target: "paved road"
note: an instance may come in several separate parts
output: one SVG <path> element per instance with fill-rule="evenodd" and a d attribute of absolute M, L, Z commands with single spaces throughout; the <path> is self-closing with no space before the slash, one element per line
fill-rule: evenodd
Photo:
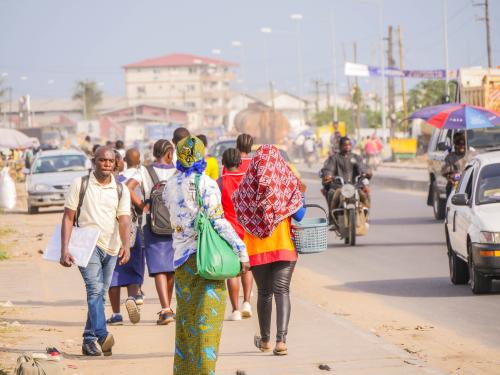
<path fill-rule="evenodd" d="M 473 296 L 468 285 L 456 286 L 450 283 L 442 223 L 436 222 L 433 218 L 431 209 L 425 205 L 425 198 L 423 194 L 411 193 L 374 188 L 370 230 L 367 236 L 359 238 L 359 245 L 353 248 L 346 246 L 331 233 L 329 241 L 329 250 L 322 254 L 301 256 L 301 265 L 331 277 L 350 289 L 369 293 L 376 296 L 391 306 L 413 313 L 437 325 L 443 325 L 466 337 L 475 338 L 488 345 L 500 347 L 500 326 L 496 323 L 500 309 L 500 299 L 498 293 L 482 296 Z M 323 204 L 324 200 L 319 192 L 319 185 L 316 181 L 308 180 L 308 201 Z M 500 290 L 497 284 L 495 291 Z"/>

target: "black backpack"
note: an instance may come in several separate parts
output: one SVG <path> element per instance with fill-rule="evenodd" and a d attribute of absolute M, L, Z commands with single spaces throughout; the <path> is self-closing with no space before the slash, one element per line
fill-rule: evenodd
<path fill-rule="evenodd" d="M 149 213 L 147 216 L 151 230 L 154 234 L 162 236 L 171 236 L 174 232 L 171 224 L 169 211 L 163 201 L 163 194 L 167 182 L 166 180 L 160 181 L 158 176 L 152 164 L 146 167 L 146 168 L 152 180 L 153 184 L 150 194 L 150 206 Z"/>

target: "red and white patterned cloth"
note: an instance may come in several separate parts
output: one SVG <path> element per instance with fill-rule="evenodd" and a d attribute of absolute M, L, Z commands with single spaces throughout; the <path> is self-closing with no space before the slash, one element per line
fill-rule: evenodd
<path fill-rule="evenodd" d="M 270 236 L 281 221 L 297 212 L 303 206 L 299 180 L 292 171 L 275 146 L 266 144 L 260 147 L 253 158 L 238 188 L 233 194 L 232 199 L 234 203 L 238 220 L 245 230 L 256 237 L 263 238 Z"/>

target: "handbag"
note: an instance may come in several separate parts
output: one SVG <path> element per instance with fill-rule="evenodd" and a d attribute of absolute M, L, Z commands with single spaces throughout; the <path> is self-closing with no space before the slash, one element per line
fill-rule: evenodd
<path fill-rule="evenodd" d="M 213 280 L 223 280 L 237 276 L 240 271 L 240 263 L 239 259 L 228 242 L 220 236 L 214 228 L 205 211 L 199 191 L 199 183 L 200 175 L 196 173 L 195 178 L 196 201 L 200 209 L 195 220 L 195 227 L 198 233 L 197 244 L 197 274 L 204 279 Z"/>

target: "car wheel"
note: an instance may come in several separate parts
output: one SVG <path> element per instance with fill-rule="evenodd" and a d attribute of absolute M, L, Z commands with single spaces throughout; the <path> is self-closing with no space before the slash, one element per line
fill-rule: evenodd
<path fill-rule="evenodd" d="M 488 278 L 484 276 L 476 270 L 473 259 L 472 254 L 470 247 L 471 246 L 469 243 L 469 265 L 470 283 L 471 289 L 474 294 L 481 294 L 490 293 L 492 286 L 492 279 Z"/>
<path fill-rule="evenodd" d="M 436 186 L 434 186 L 433 189 L 433 205 L 432 203 L 435 219 L 438 220 L 444 220 L 445 216 L 446 206 L 446 200 L 440 198 L 439 192 Z"/>
<path fill-rule="evenodd" d="M 467 262 L 466 262 L 456 255 L 455 251 L 451 248 L 451 244 L 449 238 L 448 232 L 446 229 L 446 240 L 448 251 L 449 269 L 451 282 L 455 285 L 467 284 L 469 280 L 469 272 Z"/>
<path fill-rule="evenodd" d="M 39 207 L 28 205 L 28 213 L 31 214 L 37 214 L 39 211 Z"/>

